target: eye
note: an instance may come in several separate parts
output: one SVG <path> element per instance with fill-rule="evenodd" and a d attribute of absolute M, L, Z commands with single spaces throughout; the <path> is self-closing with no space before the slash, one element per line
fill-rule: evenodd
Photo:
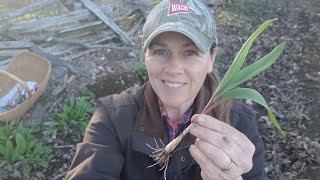
<path fill-rule="evenodd" d="M 159 50 L 155 50 L 154 53 L 154 54 L 159 55 L 166 55 L 167 54 L 165 50 L 163 49 L 157 49 Z"/>
<path fill-rule="evenodd" d="M 196 52 L 192 50 L 187 50 L 185 53 L 186 56 L 191 56 L 196 55 Z"/>

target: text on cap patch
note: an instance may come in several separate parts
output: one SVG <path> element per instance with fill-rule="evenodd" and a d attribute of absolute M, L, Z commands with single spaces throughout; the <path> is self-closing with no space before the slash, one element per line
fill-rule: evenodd
<path fill-rule="evenodd" d="M 185 4 L 177 2 L 170 2 L 169 7 L 170 5 L 169 10 L 169 14 L 167 15 L 170 15 L 180 13 L 185 13 L 189 11 L 189 5 L 187 4 Z"/>

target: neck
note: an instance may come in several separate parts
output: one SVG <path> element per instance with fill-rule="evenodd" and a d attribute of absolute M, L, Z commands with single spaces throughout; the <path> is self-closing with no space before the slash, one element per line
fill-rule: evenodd
<path fill-rule="evenodd" d="M 174 122 L 180 119 L 183 115 L 188 109 L 192 104 L 193 102 L 192 100 L 191 102 L 185 103 L 181 106 L 178 107 L 164 106 L 169 117 L 172 122 Z"/>

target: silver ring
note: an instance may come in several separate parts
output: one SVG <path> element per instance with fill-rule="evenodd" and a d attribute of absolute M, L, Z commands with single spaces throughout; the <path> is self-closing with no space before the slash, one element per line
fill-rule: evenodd
<path fill-rule="evenodd" d="M 230 166 L 225 169 L 222 169 L 222 171 L 226 171 L 230 170 L 233 166 L 234 164 L 232 160 L 231 159 L 231 164 L 229 165 Z"/>

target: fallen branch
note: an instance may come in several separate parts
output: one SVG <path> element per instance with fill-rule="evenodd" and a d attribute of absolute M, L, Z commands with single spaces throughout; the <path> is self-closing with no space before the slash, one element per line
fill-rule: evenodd
<path fill-rule="evenodd" d="M 66 40 L 58 38 L 50 38 L 52 39 L 48 39 L 45 41 L 52 42 L 63 43 L 77 45 L 88 49 L 101 48 L 106 48 L 120 50 L 131 50 L 136 48 L 138 47 L 124 47 L 109 45 L 94 45 L 86 43 L 80 42 L 82 41 Z"/>
<path fill-rule="evenodd" d="M 20 53 L 25 52 L 28 50 L 26 49 L 20 49 L 18 50 L 0 50 L 0 57 L 7 57 L 14 56 Z"/>
<path fill-rule="evenodd" d="M 6 14 L 0 16 L 0 21 L 10 19 L 24 15 L 28 13 L 33 13 L 38 10 L 42 9 L 51 5 L 55 3 L 56 3 L 57 0 L 47 0 L 45 1 L 38 1 L 38 2 L 26 7 L 22 8 L 10 13 Z"/>
<path fill-rule="evenodd" d="M 127 32 L 128 35 L 131 36 L 135 34 L 139 29 L 142 25 L 144 20 L 144 18 L 141 18 L 137 24 L 133 27 L 132 27 L 130 31 Z"/>
<path fill-rule="evenodd" d="M 80 0 L 86 8 L 87 8 L 99 18 L 108 26 L 117 34 L 120 36 L 120 40 L 121 39 L 126 43 L 132 45 L 134 45 L 134 43 L 128 35 L 123 31 L 109 18 L 93 3 L 89 0 Z"/>
<path fill-rule="evenodd" d="M 44 51 L 42 47 L 35 45 L 37 44 L 33 44 L 33 45 L 30 49 L 41 56 L 42 56 L 49 60 L 52 64 L 60 66 L 64 66 L 66 67 L 72 72 L 76 74 L 80 72 L 80 70 L 79 69 L 74 67 L 68 63 L 59 59 L 55 56 L 51 54 Z M 8 34 L 10 37 L 16 40 L 22 41 L 23 39 L 20 35 L 12 31 L 11 30 Z"/>
<path fill-rule="evenodd" d="M 27 41 L 0 41 L 0 49 L 15 49 L 28 48 L 33 46 L 33 44 Z"/>
<path fill-rule="evenodd" d="M 38 19 L 37 20 L 33 19 L 21 22 L 16 23 L 16 24 L 9 28 L 9 31 L 18 31 L 31 32 L 40 30 L 53 27 L 60 27 L 66 24 L 71 23 L 89 18 L 91 14 L 88 10 L 84 9 L 76 11 L 75 11 L 65 15 L 50 17 L 46 18 Z"/>

